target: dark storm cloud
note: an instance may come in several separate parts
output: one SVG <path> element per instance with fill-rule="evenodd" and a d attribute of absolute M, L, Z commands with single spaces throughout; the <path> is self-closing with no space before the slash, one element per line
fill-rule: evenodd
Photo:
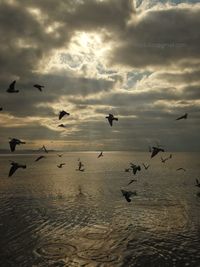
<path fill-rule="evenodd" d="M 1 36 L 0 51 L 0 92 L 1 102 L 10 113 L 19 116 L 41 115 L 44 110 L 40 112 L 36 105 L 41 103 L 58 101 L 60 96 L 65 95 L 83 95 L 93 94 L 100 91 L 107 91 L 113 88 L 115 81 L 119 78 L 115 76 L 112 82 L 105 79 L 97 79 L 93 78 L 77 77 L 66 71 L 65 72 L 46 74 L 36 74 L 32 71 L 36 70 L 41 59 L 46 57 L 52 51 L 67 45 L 74 32 L 77 28 L 73 23 L 73 17 L 75 22 L 79 17 L 78 13 L 82 13 L 83 17 L 87 18 L 88 9 L 91 5 L 91 9 L 107 9 L 111 11 L 113 1 L 100 4 L 92 1 L 80 5 L 79 1 L 61 1 L 57 2 L 53 1 L 18 1 L 18 4 L 10 4 L 3 0 L 0 4 L 0 32 Z M 12 80 L 18 78 L 16 87 L 20 89 L 20 94 L 13 96 L 8 95 L 5 91 Z M 39 8 L 44 16 L 44 23 L 39 22 L 36 15 L 28 11 L 28 7 L 35 8 Z M 46 27 L 51 25 L 55 22 L 63 23 L 56 29 L 56 38 L 54 33 L 50 34 L 46 32 Z M 120 10 L 124 14 L 122 19 L 125 19 L 128 8 L 124 11 L 125 4 L 121 3 L 115 4 L 116 8 L 114 15 Z M 40 83 L 45 85 L 44 93 L 41 94 L 32 87 L 34 83 Z M 70 15 L 70 25 L 65 19 Z M 46 111 L 51 116 L 50 109 Z M 23 105 L 23 109 L 18 107 Z"/>
<path fill-rule="evenodd" d="M 94 105 L 111 106 L 115 107 L 116 106 L 120 107 L 127 106 L 139 106 L 142 104 L 152 103 L 159 100 L 164 100 L 168 101 L 173 100 L 177 101 L 180 100 L 186 100 L 190 99 L 191 100 L 195 100 L 198 96 L 199 98 L 199 92 L 198 87 L 195 86 L 191 87 L 186 87 L 181 91 L 176 90 L 176 88 L 165 88 L 165 91 L 161 88 L 156 90 L 144 91 L 130 92 L 126 91 L 118 92 L 113 92 L 106 94 L 100 98 L 93 97 L 93 98 L 90 97 L 89 99 L 85 98 L 81 98 L 71 97 L 68 99 L 71 103 L 77 104 L 88 105 Z"/>
<path fill-rule="evenodd" d="M 166 73 L 168 72 L 162 73 L 158 73 L 156 76 L 157 79 L 164 80 L 169 82 L 173 84 L 180 84 L 195 83 L 199 83 L 200 81 L 200 70 L 197 69 L 197 70 L 194 69 L 193 71 L 181 72 L 177 73 L 177 72 Z"/>
<path fill-rule="evenodd" d="M 132 23 L 127 26 L 122 32 L 118 32 L 118 37 L 119 43 L 116 43 L 115 47 L 111 56 L 112 63 L 116 63 L 122 65 L 126 65 L 134 67 L 163 66 L 177 64 L 177 61 L 194 60 L 199 57 L 200 37 L 199 31 L 200 25 L 200 8 L 179 8 L 175 6 L 165 10 L 152 10 L 147 12 L 138 19 L 134 19 Z"/>
<path fill-rule="evenodd" d="M 68 132 L 67 136 L 61 135 L 36 120 L 15 128 L 1 127 L 1 140 L 6 140 L 14 130 L 17 137 L 30 140 L 48 139 L 87 142 L 97 146 L 105 144 L 104 149 L 146 149 L 146 143 L 160 138 L 170 149 L 189 149 L 189 144 L 193 149 L 198 149 L 196 142 L 199 129 L 197 122 L 199 118 L 199 98 L 199 64 L 198 60 L 200 40 L 199 30 L 200 26 L 200 8 L 187 5 L 183 8 L 175 6 L 168 8 L 149 10 L 142 14 L 136 14 L 131 0 L 106 0 L 102 1 L 92 0 L 83 1 L 79 0 L 17 0 L 12 3 L 8 1 L 0 1 L 0 32 L 1 36 L 0 51 L 0 105 L 4 108 L 4 112 L 15 116 L 22 120 L 28 116 L 40 117 L 44 123 L 46 118 L 54 120 L 55 114 L 53 105 L 60 102 L 60 96 L 66 98 L 66 107 L 69 103 L 74 112 L 91 112 L 91 117 L 81 115 L 75 125 L 71 121 L 70 128 L 77 127 L 74 131 Z M 100 79 L 99 77 L 89 78 L 77 72 L 68 70 L 64 71 L 38 73 L 38 64 L 42 61 L 48 64 L 47 58 L 62 48 L 67 49 L 72 38 L 79 31 L 101 33 L 103 43 L 112 45 L 107 59 L 111 62 L 112 70 L 97 67 L 97 73 L 106 76 Z M 122 81 L 120 74 L 113 68 L 116 64 L 130 68 L 126 71 L 131 75 L 133 68 L 137 67 L 141 74 L 150 67 L 153 74 L 153 68 L 163 67 L 163 73 L 158 72 L 149 77 L 149 81 L 154 80 L 155 88 L 134 91 L 137 86 L 137 77 L 133 76 L 127 85 L 127 91 L 119 91 Z M 190 112 L 190 118 L 185 129 L 178 127 L 173 118 L 185 112 Z M 111 130 L 104 116 L 111 111 L 119 117 L 119 121 Z M 17 95 L 9 95 L 5 92 L 10 82 L 17 78 L 17 87 L 21 92 Z M 40 83 L 46 86 L 42 93 L 32 87 L 34 83 Z M 89 70 L 84 63 L 82 67 L 87 74 Z M 138 81 L 142 84 L 144 78 L 142 74 Z M 181 69 L 173 71 L 170 66 Z"/>

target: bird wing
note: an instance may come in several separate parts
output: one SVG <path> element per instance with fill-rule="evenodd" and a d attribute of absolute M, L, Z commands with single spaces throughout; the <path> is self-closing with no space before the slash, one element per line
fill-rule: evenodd
<path fill-rule="evenodd" d="M 43 158 L 43 156 L 39 156 L 35 161 L 38 161 Z"/>
<path fill-rule="evenodd" d="M 16 143 L 16 142 L 11 141 L 9 142 L 10 146 L 11 152 L 14 152 L 15 151 Z"/>
<path fill-rule="evenodd" d="M 126 193 L 124 196 L 127 201 L 127 202 L 131 202 L 131 200 Z"/>
<path fill-rule="evenodd" d="M 62 111 L 59 113 L 59 120 L 61 120 L 64 115 Z"/>
<path fill-rule="evenodd" d="M 179 117 L 175 120 L 180 120 L 184 118 L 186 116 L 184 115 Z"/>
<path fill-rule="evenodd" d="M 108 120 L 111 127 L 113 124 L 113 119 L 110 117 L 108 117 Z"/>
<path fill-rule="evenodd" d="M 14 90 L 15 89 L 15 85 L 16 81 L 14 81 L 9 85 L 9 89 Z"/>
<path fill-rule="evenodd" d="M 196 181 L 197 185 L 199 185 L 199 180 L 197 178 Z"/>
<path fill-rule="evenodd" d="M 152 150 L 151 158 L 152 158 L 156 155 L 158 154 L 159 150 L 155 147 L 153 147 L 153 152 Z"/>
<path fill-rule="evenodd" d="M 10 168 L 9 174 L 9 177 L 11 177 L 18 168 L 19 167 L 15 164 L 11 166 L 13 167 Z"/>

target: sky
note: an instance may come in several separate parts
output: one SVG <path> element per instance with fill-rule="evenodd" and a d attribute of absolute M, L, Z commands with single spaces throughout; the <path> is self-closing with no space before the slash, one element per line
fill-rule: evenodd
<path fill-rule="evenodd" d="M 0 114 L 0 149 L 8 148 L 9 137 L 14 137 L 27 141 L 22 149 L 37 149 L 44 144 L 50 149 L 73 151 L 84 150 L 119 150 L 146 151 L 149 145 L 162 144 L 167 151 L 200 151 L 199 125 L 200 113 L 200 7 L 199 1 L 179 1 L 105 0 L 0 0 L 0 107 L 4 107 Z M 16 88 L 21 91 L 17 94 L 8 94 L 6 90 L 10 83 L 16 79 Z M 120 119 L 111 128 L 105 118 L 110 112 Z M 71 114 L 58 121 L 58 112 L 64 109 Z M 188 120 L 175 121 L 175 119 L 185 113 L 189 113 Z M 32 86 L 37 83 L 45 86 L 42 93 Z M 57 127 L 61 123 L 67 125 L 65 129 Z"/>

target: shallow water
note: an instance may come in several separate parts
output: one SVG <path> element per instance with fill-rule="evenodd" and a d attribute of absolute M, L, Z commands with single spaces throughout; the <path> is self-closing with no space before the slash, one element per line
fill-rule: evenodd
<path fill-rule="evenodd" d="M 37 155 L 0 155 L 0 267 L 15 266 L 25 267 L 70 266 L 112 267 L 119 266 L 146 266 L 151 267 L 170 266 L 200 266 L 200 190 L 195 186 L 195 178 L 200 178 L 199 153 L 174 153 L 173 158 L 165 163 L 160 162 L 160 156 L 150 159 L 149 153 L 117 152 L 106 152 L 102 158 L 97 159 L 98 153 L 91 152 L 65 153 L 61 159 L 52 153 L 39 162 L 33 162 Z M 129 167 L 129 161 L 138 164 L 143 162 L 152 164 L 148 170 L 143 169 L 134 177 L 138 180 L 127 187 L 127 184 L 134 175 L 123 171 Z M 11 159 L 21 163 L 27 163 L 27 169 L 19 169 L 12 177 L 8 179 L 9 163 Z M 133 197 L 130 203 L 126 202 L 119 190 L 121 189 L 136 190 L 138 195 Z M 76 171 L 78 157 L 85 165 L 85 172 Z M 61 170 L 55 166 L 63 161 L 67 163 Z M 180 167 L 184 167 L 187 172 L 175 171 Z"/>

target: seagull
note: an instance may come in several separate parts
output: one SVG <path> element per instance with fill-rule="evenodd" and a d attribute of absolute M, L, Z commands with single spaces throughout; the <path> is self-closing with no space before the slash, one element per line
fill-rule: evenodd
<path fill-rule="evenodd" d="M 129 185 L 134 182 L 138 182 L 137 181 L 136 179 L 134 179 L 130 180 L 131 181 L 127 184 Z"/>
<path fill-rule="evenodd" d="M 46 157 L 42 155 L 43 156 L 39 156 L 35 161 L 36 162 L 44 158 L 46 158 Z"/>
<path fill-rule="evenodd" d="M 130 196 L 131 197 L 133 195 L 135 195 L 136 197 L 137 193 L 135 190 L 134 192 L 130 191 L 121 190 L 122 194 L 125 198 L 127 201 L 127 202 L 131 202 Z"/>
<path fill-rule="evenodd" d="M 58 157 L 62 157 L 63 154 L 58 154 Z"/>
<path fill-rule="evenodd" d="M 11 138 L 11 140 L 9 141 L 11 152 L 14 152 L 15 150 L 16 145 L 25 144 L 26 144 L 26 143 L 20 140 L 15 138 Z"/>
<path fill-rule="evenodd" d="M 103 156 L 103 152 L 101 152 L 98 156 L 98 158 L 102 157 Z"/>
<path fill-rule="evenodd" d="M 170 156 L 166 158 L 165 159 L 161 157 L 162 164 L 163 163 L 164 163 L 168 160 L 172 158 L 172 154 L 170 154 Z"/>
<path fill-rule="evenodd" d="M 44 145 L 43 145 L 41 149 L 39 150 L 42 150 L 46 153 L 48 153 L 48 151 Z"/>
<path fill-rule="evenodd" d="M 62 163 L 56 166 L 59 168 L 62 168 L 65 164 L 66 163 Z"/>
<path fill-rule="evenodd" d="M 158 154 L 160 152 L 164 152 L 164 149 L 157 147 L 152 147 L 153 151 L 152 150 L 151 158 L 152 158 Z"/>
<path fill-rule="evenodd" d="M 9 88 L 7 90 L 8 93 L 18 93 L 19 91 L 20 90 L 16 90 L 15 87 L 16 81 L 13 81 L 9 86 Z"/>
<path fill-rule="evenodd" d="M 81 168 L 85 165 L 80 161 L 79 160 L 78 167 L 77 171 L 83 171 L 86 170 Z"/>
<path fill-rule="evenodd" d="M 63 110 L 59 112 L 59 120 L 61 120 L 65 115 L 69 115 L 71 114 Z"/>
<path fill-rule="evenodd" d="M 151 165 L 145 165 L 143 162 L 143 165 L 146 171 L 150 166 Z"/>
<path fill-rule="evenodd" d="M 4 108 L 0 107 L 0 111 L 4 110 L 2 109 Z"/>
<path fill-rule="evenodd" d="M 61 125 L 58 125 L 58 127 L 65 128 L 67 127 L 63 124 L 59 124 Z"/>
<path fill-rule="evenodd" d="M 119 121 L 118 120 L 118 118 L 116 118 L 112 115 L 114 114 L 108 114 L 110 115 L 105 117 L 107 118 L 110 125 L 111 127 L 113 124 L 113 120 Z"/>
<path fill-rule="evenodd" d="M 182 168 L 179 168 L 175 171 L 178 171 L 183 170 L 185 173 L 186 169 Z"/>
<path fill-rule="evenodd" d="M 11 169 L 10 167 L 9 175 L 7 176 L 11 177 L 15 172 L 18 168 L 22 168 L 25 169 L 26 167 L 26 165 L 19 164 L 15 162 L 11 162 Z"/>
<path fill-rule="evenodd" d="M 141 171 L 141 167 L 138 165 L 136 165 L 132 163 L 130 163 L 131 167 L 133 171 L 134 176 L 137 172 L 137 171 Z"/>
<path fill-rule="evenodd" d="M 38 90 L 42 92 L 42 88 L 44 88 L 44 86 L 37 84 L 36 84 L 32 86 L 38 89 Z"/>
<path fill-rule="evenodd" d="M 194 186 L 200 187 L 200 183 L 198 179 L 196 179 L 196 185 Z"/>
<path fill-rule="evenodd" d="M 176 120 L 187 119 L 188 115 L 188 113 L 185 113 L 185 114 L 177 118 Z"/>

